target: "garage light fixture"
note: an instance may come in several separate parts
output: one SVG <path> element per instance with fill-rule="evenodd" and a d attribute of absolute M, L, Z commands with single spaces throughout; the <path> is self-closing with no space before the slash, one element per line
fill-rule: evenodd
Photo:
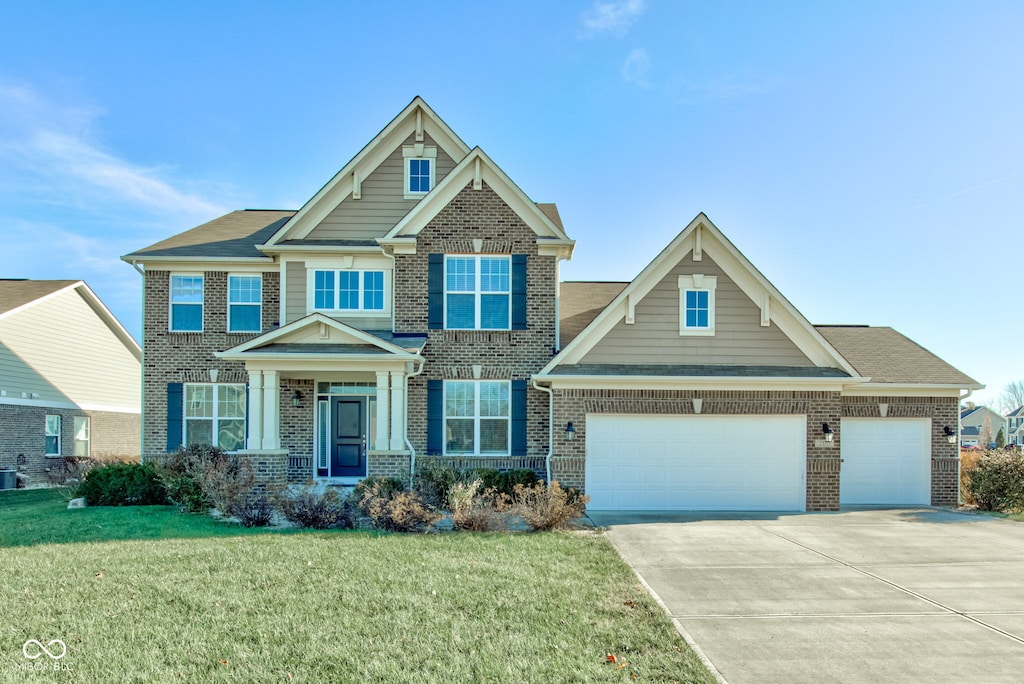
<path fill-rule="evenodd" d="M 944 426 L 944 433 L 947 439 L 948 443 L 955 444 L 957 437 L 955 432 L 948 426 Z"/>
<path fill-rule="evenodd" d="M 565 431 L 565 441 L 573 441 L 575 438 L 576 432 L 572 421 L 569 421 L 566 426 Z"/>
<path fill-rule="evenodd" d="M 822 431 L 826 442 L 832 442 L 834 438 L 834 433 L 833 431 L 827 422 L 822 424 Z"/>
<path fill-rule="evenodd" d="M 292 396 L 292 405 L 297 408 L 301 406 L 302 394 L 300 390 L 295 390 Z"/>

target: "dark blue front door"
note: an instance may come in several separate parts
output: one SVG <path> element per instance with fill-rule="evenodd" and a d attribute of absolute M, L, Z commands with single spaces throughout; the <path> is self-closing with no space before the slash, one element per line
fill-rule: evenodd
<path fill-rule="evenodd" d="M 332 438 L 330 472 L 331 477 L 364 477 L 366 473 L 366 408 L 367 402 L 366 398 L 340 397 L 331 397 Z"/>

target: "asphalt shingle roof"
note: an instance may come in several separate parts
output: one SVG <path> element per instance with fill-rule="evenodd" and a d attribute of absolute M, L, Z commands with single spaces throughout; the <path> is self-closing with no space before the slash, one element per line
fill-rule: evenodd
<path fill-rule="evenodd" d="M 297 212 L 280 210 L 250 210 L 235 211 L 125 256 L 143 259 L 148 256 L 193 257 L 265 257 L 263 253 L 256 249 L 256 245 L 264 244 Z"/>
<path fill-rule="evenodd" d="M 560 343 L 563 348 L 585 328 L 628 284 L 624 282 L 598 282 L 594 281 L 578 282 L 560 282 L 560 296 L 559 300 L 560 314 Z"/>
<path fill-rule="evenodd" d="M 559 366 L 552 371 L 552 375 L 645 376 L 717 377 L 785 377 L 814 378 L 849 377 L 846 373 L 839 369 L 818 367 L 790 366 L 718 365 L 714 364 L 688 365 L 656 364 L 575 364 Z"/>
<path fill-rule="evenodd" d="M 77 283 L 77 280 L 39 280 L 17 279 L 0 279 L 0 315 L 7 312 Z"/>

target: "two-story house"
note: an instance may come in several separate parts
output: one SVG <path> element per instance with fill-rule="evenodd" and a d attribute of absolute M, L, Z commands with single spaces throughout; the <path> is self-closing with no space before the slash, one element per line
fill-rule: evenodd
<path fill-rule="evenodd" d="M 1006 443 L 1018 446 L 1024 445 L 1024 406 L 1020 406 L 1006 414 L 1007 428 L 1007 436 Z"/>
<path fill-rule="evenodd" d="M 151 458 L 190 442 L 212 443 L 259 460 L 261 468 L 292 480 L 347 484 L 371 474 L 408 475 L 424 455 L 499 468 L 526 467 L 592 494 L 594 508 L 643 508 L 808 510 L 837 508 L 842 503 L 956 503 L 958 455 L 951 441 L 960 389 L 978 384 L 889 328 L 812 327 L 702 213 L 629 284 L 559 284 L 559 263 L 575 249 L 553 204 L 536 204 L 479 148 L 470 149 L 419 97 L 415 99 L 298 211 L 241 210 L 122 257 L 145 272 L 144 454 Z"/>
<path fill-rule="evenodd" d="M 1001 429 L 1005 438 L 1008 443 L 1008 418 L 996 411 L 986 406 L 976 405 L 972 402 L 967 402 L 960 412 L 961 435 L 961 445 L 965 447 L 976 446 L 983 448 L 988 448 L 996 443 L 998 435 Z"/>

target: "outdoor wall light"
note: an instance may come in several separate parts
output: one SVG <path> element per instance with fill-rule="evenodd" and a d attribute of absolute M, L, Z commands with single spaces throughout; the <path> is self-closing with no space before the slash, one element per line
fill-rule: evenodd
<path fill-rule="evenodd" d="M 572 421 L 569 421 L 566 426 L 565 431 L 565 437 L 566 441 L 574 441 L 576 433 L 575 428 Z"/>
<path fill-rule="evenodd" d="M 956 444 L 957 437 L 956 432 L 952 430 L 949 426 L 944 426 L 944 433 L 947 439 L 948 443 L 952 444 Z"/>
<path fill-rule="evenodd" d="M 301 406 L 302 394 L 299 390 L 295 390 L 292 396 L 292 405 L 297 408 Z"/>
<path fill-rule="evenodd" d="M 826 442 L 832 442 L 834 438 L 834 432 L 831 428 L 827 422 L 822 424 L 822 431 Z"/>

